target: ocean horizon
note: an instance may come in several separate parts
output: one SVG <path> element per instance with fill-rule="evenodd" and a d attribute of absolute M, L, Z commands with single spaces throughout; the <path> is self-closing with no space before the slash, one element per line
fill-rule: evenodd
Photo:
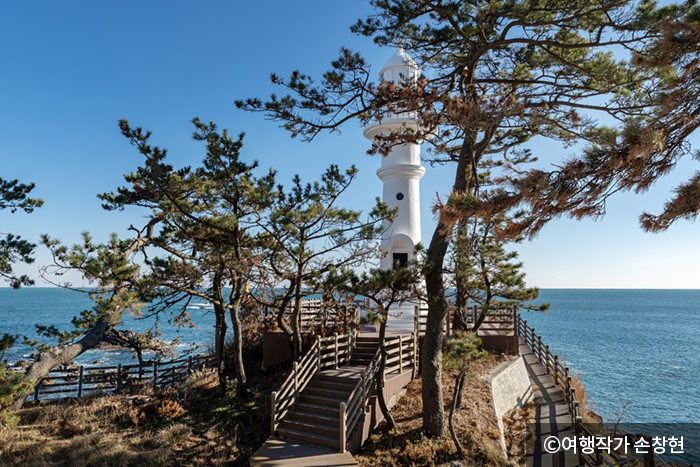
<path fill-rule="evenodd" d="M 697 351 L 700 338 L 700 289 L 667 289 L 549 288 L 541 290 L 539 302 L 550 302 L 551 309 L 547 312 L 525 312 L 521 315 L 532 326 L 554 353 L 558 354 L 575 373 L 580 373 L 589 399 L 593 401 L 595 410 L 609 422 L 619 418 L 628 423 L 698 423 L 695 413 L 700 413 L 700 356 Z M 17 290 L 0 287 L 0 332 L 36 337 L 35 324 L 54 325 L 61 329 L 70 329 L 70 319 L 92 305 L 85 294 L 54 287 L 36 287 Z M 207 310 L 193 310 L 192 317 L 196 327 L 176 329 L 168 323 L 168 316 L 158 320 L 162 336 L 167 342 L 179 338 L 176 350 L 180 352 L 197 347 L 203 352 L 213 344 L 214 313 Z M 83 364 L 103 363 L 110 364 L 133 362 L 131 352 L 127 350 L 92 350 L 78 357 L 77 362 Z M 142 320 L 130 316 L 121 327 L 142 331 L 154 325 L 154 319 Z M 5 354 L 10 362 L 29 358 L 31 349 L 20 345 Z"/>

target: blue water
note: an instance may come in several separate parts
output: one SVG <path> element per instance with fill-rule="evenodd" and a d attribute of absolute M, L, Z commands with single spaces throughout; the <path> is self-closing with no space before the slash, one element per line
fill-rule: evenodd
<path fill-rule="evenodd" d="M 593 399 L 595 409 L 608 421 L 617 419 L 624 402 L 629 402 L 623 421 L 629 423 L 659 423 L 700 422 L 700 290 L 633 290 L 551 289 L 541 290 L 540 299 L 551 303 L 551 311 L 544 313 L 529 312 L 523 316 L 550 347 L 552 351 L 564 358 L 575 372 L 580 372 L 589 398 Z"/>
<path fill-rule="evenodd" d="M 7 288 L 0 288 L 0 333 L 23 335 L 32 339 L 47 340 L 38 337 L 35 331 L 35 324 L 56 326 L 60 330 L 73 330 L 70 319 L 82 311 L 92 307 L 92 303 L 87 295 L 80 292 L 53 288 L 25 288 L 18 290 Z M 177 328 L 171 325 L 172 315 L 162 315 L 157 321 L 155 317 L 144 319 L 133 317 L 126 317 L 123 324 L 116 328 L 140 331 L 153 328 L 157 325 L 163 340 L 170 342 L 180 339 L 173 349 L 175 353 L 182 353 L 198 346 L 209 346 L 213 344 L 214 326 L 215 317 L 210 310 L 190 310 L 190 316 L 196 327 Z M 102 363 L 106 364 L 133 363 L 132 353 L 127 350 L 113 350 L 107 351 L 94 350 L 83 353 L 76 361 L 83 364 Z M 6 353 L 5 357 L 11 362 L 28 357 L 31 353 L 32 349 L 20 344 Z"/>
<path fill-rule="evenodd" d="M 551 302 L 551 311 L 544 313 L 528 313 L 523 316 L 536 330 L 553 351 L 565 359 L 575 372 L 582 372 L 587 393 L 594 402 L 596 410 L 608 420 L 616 419 L 625 401 L 629 401 L 623 421 L 629 423 L 700 422 L 700 290 L 634 290 L 546 289 L 541 291 L 541 300 Z M 80 293 L 50 288 L 29 288 L 18 290 L 0 288 L 0 331 L 35 337 L 34 324 L 52 325 L 69 330 L 70 317 L 91 306 L 89 299 Z M 184 350 L 194 344 L 210 346 L 213 340 L 214 317 L 210 311 L 192 310 L 192 316 L 199 329 L 186 328 L 178 330 L 169 325 L 167 317 L 160 319 L 160 328 L 166 341 L 180 337 L 179 349 Z M 90 351 L 79 358 L 81 363 L 90 363 L 99 360 L 109 363 L 123 363 L 131 360 L 129 351 Z M 154 321 L 129 318 L 123 327 L 141 330 L 153 325 Z M 7 355 L 11 361 L 27 355 L 28 349 L 20 347 Z"/>

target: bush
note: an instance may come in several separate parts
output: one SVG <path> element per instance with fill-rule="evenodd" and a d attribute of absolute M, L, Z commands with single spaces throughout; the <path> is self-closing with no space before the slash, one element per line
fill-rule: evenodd
<path fill-rule="evenodd" d="M 156 409 L 156 414 L 161 418 L 165 420 L 173 420 L 180 417 L 184 414 L 185 410 L 177 401 L 170 399 L 164 399 L 159 404 Z"/>

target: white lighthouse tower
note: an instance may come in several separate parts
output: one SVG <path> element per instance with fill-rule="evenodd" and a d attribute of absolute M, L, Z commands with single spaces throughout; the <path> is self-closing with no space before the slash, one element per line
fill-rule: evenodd
<path fill-rule="evenodd" d="M 391 208 L 398 208 L 398 212 L 392 223 L 388 225 L 383 235 L 380 247 L 382 251 L 381 268 L 390 270 L 396 263 L 403 265 L 414 257 L 414 248 L 421 240 L 420 199 L 419 183 L 425 172 L 425 168 L 421 166 L 420 144 L 402 144 L 394 147 L 387 156 L 383 156 L 381 166 L 377 171 L 377 176 L 383 181 L 383 201 Z M 415 61 L 401 49 L 397 49 L 396 53 L 385 63 L 379 74 L 380 81 L 388 81 L 398 84 L 416 82 L 420 73 Z M 385 135 L 408 127 L 417 128 L 417 118 L 409 112 L 397 114 L 386 112 L 381 119 L 367 126 L 364 131 L 364 136 L 372 142 L 379 135 Z M 415 303 L 404 303 L 392 306 L 387 326 L 388 330 L 413 330 Z"/>
<path fill-rule="evenodd" d="M 402 265 L 412 258 L 414 248 L 421 240 L 420 201 L 419 182 L 425 173 L 425 168 L 421 166 L 420 144 L 402 144 L 394 147 L 387 156 L 382 157 L 381 167 L 377 171 L 377 175 L 383 182 L 383 201 L 391 208 L 398 208 L 398 212 L 392 223 L 384 233 L 381 245 L 382 254 L 381 267 L 385 269 L 392 268 L 397 262 Z M 385 63 L 379 74 L 380 80 L 393 82 L 398 84 L 417 81 L 420 72 L 415 62 L 401 49 L 397 49 L 396 53 Z M 399 114 L 386 113 L 381 120 L 368 125 L 364 131 L 364 136 L 372 142 L 378 135 L 388 134 L 406 127 L 417 127 L 416 117 L 407 112 Z"/>

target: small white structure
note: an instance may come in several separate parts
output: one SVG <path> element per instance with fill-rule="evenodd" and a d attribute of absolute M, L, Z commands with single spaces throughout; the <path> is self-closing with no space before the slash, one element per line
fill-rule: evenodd
<path fill-rule="evenodd" d="M 383 156 L 381 166 L 377 171 L 377 176 L 383 181 L 383 201 L 391 208 L 398 208 L 398 212 L 392 223 L 386 226 L 380 246 L 382 252 L 381 267 L 389 270 L 398 262 L 401 266 L 413 258 L 415 246 L 421 241 L 420 192 L 419 183 L 425 172 L 425 168 L 421 166 L 420 144 L 402 144 L 394 147 L 387 156 Z M 384 65 L 379 74 L 380 80 L 393 82 L 397 84 L 415 82 L 421 73 L 414 60 L 399 48 L 395 53 Z M 364 131 L 364 136 L 372 142 L 379 135 L 385 135 L 406 127 L 418 127 L 417 118 L 409 112 L 398 114 L 386 112 L 382 119 L 367 126 Z M 391 307 L 387 328 L 392 331 L 406 330 L 413 331 L 415 303 L 404 303 Z"/>
<path fill-rule="evenodd" d="M 421 240 L 420 201 L 419 181 L 425 173 L 425 168 L 421 166 L 420 144 L 402 144 L 392 148 L 389 155 L 382 157 L 381 168 L 377 170 L 377 175 L 383 182 L 383 201 L 391 208 L 398 208 L 397 216 L 386 230 L 381 243 L 382 255 L 381 268 L 390 269 L 396 262 L 404 264 L 413 257 L 413 249 Z M 420 72 L 415 62 L 400 48 L 385 64 L 379 74 L 380 80 L 393 82 L 397 84 L 417 81 Z M 405 127 L 417 127 L 417 120 L 409 113 L 396 114 L 386 113 L 382 119 L 367 126 L 364 131 L 364 136 L 372 142 L 380 134 L 387 134 Z"/>

